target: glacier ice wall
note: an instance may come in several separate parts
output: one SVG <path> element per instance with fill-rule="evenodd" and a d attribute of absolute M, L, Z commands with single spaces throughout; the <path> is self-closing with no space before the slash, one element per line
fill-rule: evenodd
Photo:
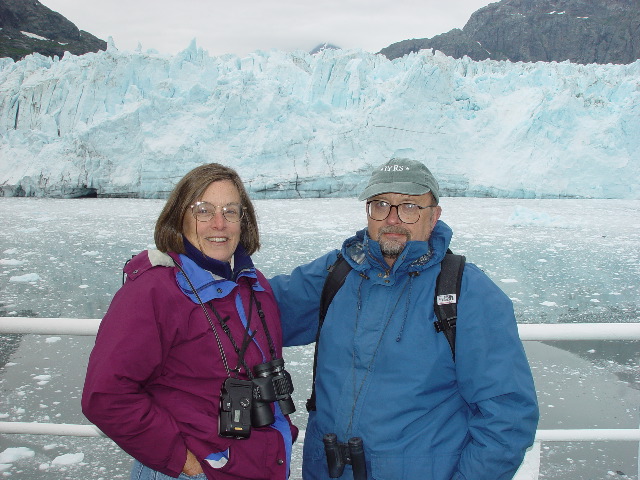
<path fill-rule="evenodd" d="M 183 174 L 200 163 L 217 161 L 236 168 L 255 198 L 354 196 L 365 183 L 371 169 L 399 152 L 424 161 L 439 179 L 445 195 L 528 197 L 640 198 L 640 61 L 630 65 L 589 65 L 456 60 L 427 50 L 392 61 L 360 50 L 326 50 L 313 56 L 303 52 L 259 51 L 243 58 L 231 55 L 211 57 L 194 43 L 175 57 L 150 51 L 120 52 L 111 43 L 107 51 L 52 59 L 35 53 L 18 62 L 0 58 L 0 196 L 91 196 L 164 197 Z"/>

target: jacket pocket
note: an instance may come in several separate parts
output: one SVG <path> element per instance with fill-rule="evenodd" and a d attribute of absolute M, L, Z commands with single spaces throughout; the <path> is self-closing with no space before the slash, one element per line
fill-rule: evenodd
<path fill-rule="evenodd" d="M 324 445 L 322 439 L 324 434 L 330 432 L 320 432 L 317 427 L 317 422 L 312 420 L 312 416 L 316 413 L 311 411 L 305 433 L 303 451 L 303 462 L 317 462 L 320 460 L 326 461 L 324 450 Z"/>
<path fill-rule="evenodd" d="M 443 454 L 439 455 L 419 456 L 408 456 L 396 455 L 392 456 L 378 455 L 371 456 L 371 477 L 375 480 L 396 480 L 400 478 L 404 480 L 450 480 L 457 468 L 460 458 L 460 454 Z"/>

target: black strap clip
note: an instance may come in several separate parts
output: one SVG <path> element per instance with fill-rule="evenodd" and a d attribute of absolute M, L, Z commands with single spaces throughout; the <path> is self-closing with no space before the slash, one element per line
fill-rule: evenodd
<path fill-rule="evenodd" d="M 434 322 L 434 326 L 437 333 L 445 332 L 456 328 L 457 316 L 447 317 L 442 320 L 438 320 Z"/>

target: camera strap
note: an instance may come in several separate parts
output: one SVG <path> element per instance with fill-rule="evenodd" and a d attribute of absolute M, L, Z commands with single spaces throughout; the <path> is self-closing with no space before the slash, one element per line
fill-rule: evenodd
<path fill-rule="evenodd" d="M 215 337 L 220 352 L 224 367 L 226 371 L 228 376 L 231 377 L 231 371 L 228 365 L 228 363 L 220 338 L 215 326 L 210 317 L 207 310 L 198 293 L 185 271 L 179 263 L 174 260 L 174 264 L 181 272 L 187 281 L 198 301 L 203 310 L 206 317 L 211 327 Z"/>
<path fill-rule="evenodd" d="M 252 371 L 246 363 L 244 358 L 246 350 L 253 340 L 262 353 L 262 349 L 255 338 L 256 331 L 251 332 L 251 324 L 253 316 L 253 308 L 254 304 L 267 339 L 271 360 L 276 359 L 276 349 L 266 321 L 266 316 L 251 284 L 251 279 L 246 279 L 250 294 L 248 313 L 246 316 L 246 323 L 241 319 L 245 328 L 245 332 L 242 344 L 239 347 L 234 339 L 230 329 L 227 324 L 229 317 L 222 318 L 211 301 L 207 303 L 216 316 L 223 330 L 229 339 L 238 357 L 238 364 L 235 371 L 239 371 L 241 365 L 244 368 L 249 378 L 253 378 Z M 264 352 L 262 357 L 266 360 Z"/>
<path fill-rule="evenodd" d="M 207 303 L 216 316 L 223 330 L 229 339 L 238 357 L 238 362 L 235 368 L 233 369 L 236 373 L 240 371 L 241 365 L 245 370 L 249 379 L 253 378 L 251 370 L 246 363 L 244 359 L 244 353 L 255 335 L 255 331 L 252 335 L 250 331 L 250 318 L 246 325 L 244 339 L 241 347 L 239 347 L 235 341 L 227 323 L 230 317 L 229 316 L 222 318 L 211 301 Z"/>
<path fill-rule="evenodd" d="M 255 340 L 256 331 L 251 332 L 251 322 L 253 310 L 251 305 L 255 305 L 265 333 L 268 342 L 269 350 L 272 360 L 276 358 L 276 353 L 275 346 L 266 322 L 266 318 L 259 301 L 256 296 L 249 279 L 250 278 L 246 278 L 250 293 L 249 308 L 242 345 L 238 346 L 227 323 L 231 317 L 224 317 L 223 319 L 211 301 L 207 303 L 216 317 L 222 329 L 229 339 L 238 357 L 238 363 L 234 369 L 230 368 L 218 333 L 206 307 L 193 284 L 180 264 L 174 261 L 174 263 L 184 276 L 198 301 L 214 333 L 218 347 L 220 351 L 224 366 L 229 377 L 233 371 L 238 374 L 241 368 L 244 368 L 249 379 L 253 379 L 253 374 L 245 360 L 245 353 L 251 342 Z M 260 348 L 256 340 L 256 345 Z"/>
<path fill-rule="evenodd" d="M 271 336 L 266 320 L 265 315 L 262 309 L 261 304 L 257 298 L 252 287 L 250 291 L 251 300 L 255 303 L 257 312 L 262 324 L 268 343 L 270 355 L 272 360 L 276 359 L 276 352 L 275 345 Z"/>

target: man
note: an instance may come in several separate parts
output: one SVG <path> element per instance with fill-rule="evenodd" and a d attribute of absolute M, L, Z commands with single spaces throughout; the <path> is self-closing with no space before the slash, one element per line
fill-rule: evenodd
<path fill-rule="evenodd" d="M 393 159 L 374 171 L 359 200 L 366 200 L 367 228 L 345 241 L 340 252 L 352 268 L 327 311 L 318 344 L 316 388 L 316 411 L 310 411 L 303 452 L 303 479 L 330 479 L 322 436 L 333 432 L 341 444 L 354 437 L 362 438 L 367 475 L 378 480 L 511 480 L 534 438 L 538 419 L 538 406 L 530 369 L 518 333 L 512 302 L 475 264 L 465 264 L 458 309 L 455 361 L 445 335 L 435 331 L 434 294 L 441 263 L 452 237 L 452 230 L 440 220 L 439 189 L 435 178 L 422 163 L 407 159 Z M 329 267 L 336 262 L 338 250 L 270 281 L 280 307 L 285 345 L 309 344 L 315 341 L 321 292 Z M 353 478 L 352 467 L 347 465 L 341 478 Z"/>

